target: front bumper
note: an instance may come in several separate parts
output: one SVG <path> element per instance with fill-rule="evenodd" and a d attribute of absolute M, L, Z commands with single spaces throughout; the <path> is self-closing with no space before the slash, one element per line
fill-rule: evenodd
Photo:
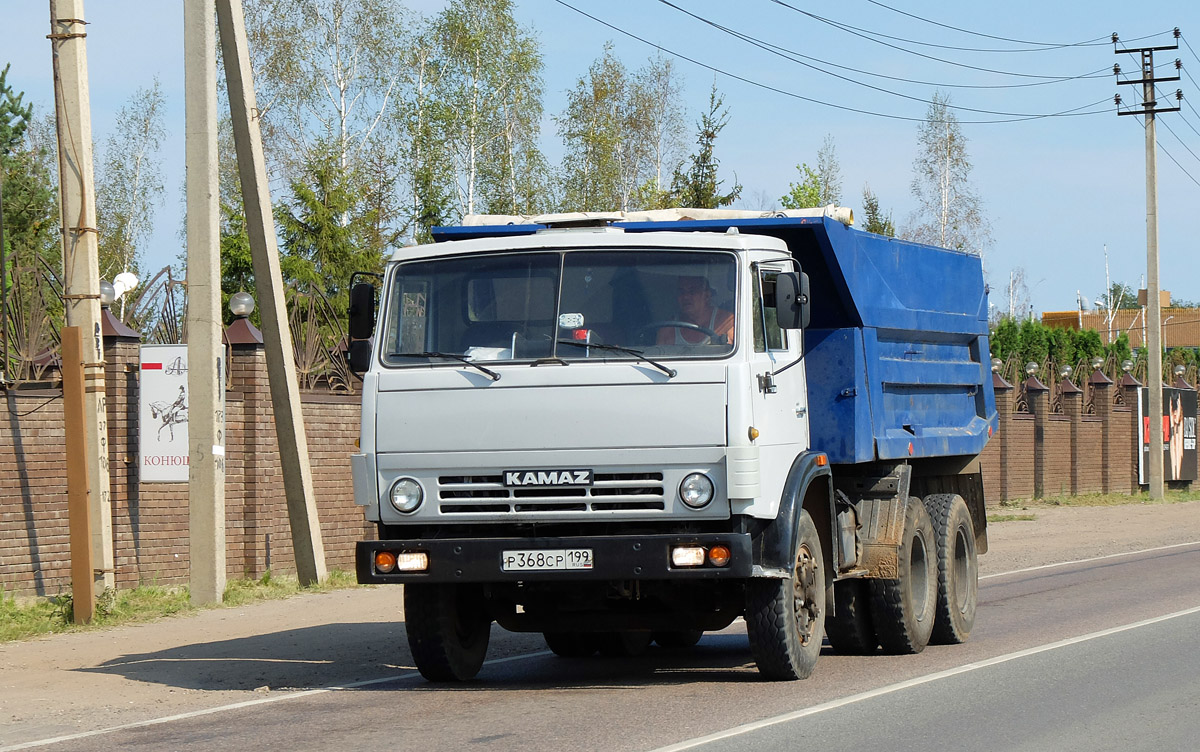
<path fill-rule="evenodd" d="M 693 535 L 637 535 L 594 537 L 405 540 L 359 541 L 356 546 L 356 567 L 358 582 L 377 584 L 413 582 L 448 583 L 474 583 L 603 580 L 734 579 L 750 577 L 753 565 L 751 538 L 746 532 Z M 503 551 L 532 551 L 589 548 L 593 553 L 593 564 L 591 569 L 503 571 L 501 564 Z M 732 555 L 727 566 L 675 567 L 671 565 L 671 548 L 681 545 L 711 547 L 720 544 L 728 547 Z M 429 568 L 423 572 L 396 572 L 381 574 L 374 569 L 374 558 L 377 551 L 406 552 L 425 552 L 429 557 Z"/>

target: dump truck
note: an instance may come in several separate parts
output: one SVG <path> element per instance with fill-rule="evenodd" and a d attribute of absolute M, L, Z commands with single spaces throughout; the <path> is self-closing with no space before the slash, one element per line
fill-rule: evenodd
<path fill-rule="evenodd" d="M 798 680 L 812 673 L 825 639 L 841 653 L 918 653 L 928 644 L 966 641 L 975 620 L 979 555 L 987 550 L 985 503 L 979 456 L 997 425 L 988 346 L 987 295 L 979 256 L 855 230 L 849 209 L 829 208 L 770 213 L 692 210 L 532 217 L 474 217 L 433 231 L 434 242 L 399 249 L 378 280 L 361 278 L 351 286 L 349 362 L 362 379 L 361 437 L 351 463 L 355 498 L 378 535 L 356 544 L 358 582 L 403 585 L 407 637 L 417 668 L 430 681 L 460 681 L 474 678 L 484 662 L 493 623 L 516 632 L 540 632 L 557 656 L 636 655 L 653 643 L 680 650 L 743 617 L 753 659 L 765 679 Z"/>

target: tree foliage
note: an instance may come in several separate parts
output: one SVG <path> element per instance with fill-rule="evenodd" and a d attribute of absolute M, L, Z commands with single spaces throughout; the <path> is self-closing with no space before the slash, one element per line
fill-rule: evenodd
<path fill-rule="evenodd" d="M 990 242 L 990 229 L 983 210 L 983 204 L 970 179 L 973 166 L 967 152 L 967 140 L 952 109 L 948 107 L 950 96 L 935 92 L 924 121 L 918 127 L 918 154 L 914 161 L 911 191 L 918 205 L 904 234 L 907 239 L 980 254 Z"/>
<path fill-rule="evenodd" d="M 98 166 L 96 185 L 96 206 L 99 235 L 99 268 L 101 277 L 110 280 L 119 273 L 132 272 L 141 277 L 140 257 L 154 226 L 155 211 L 161 202 L 164 189 L 159 153 L 167 132 L 163 123 L 165 102 L 159 82 L 155 79 L 149 88 L 139 88 L 118 113 L 114 128 L 106 140 Z"/>
<path fill-rule="evenodd" d="M 383 255 L 370 241 L 374 233 L 374 210 L 369 201 L 369 193 L 340 165 L 336 147 L 324 152 L 324 158 L 308 164 L 304 173 L 290 185 L 290 197 L 276 209 L 283 249 L 281 267 L 285 282 L 291 289 L 318 292 L 325 297 L 336 314 L 342 317 L 348 309 L 348 285 L 351 274 L 356 271 L 378 272 L 382 269 Z M 229 241 L 232 246 L 237 236 L 232 234 Z"/>
<path fill-rule="evenodd" d="M 885 215 L 881 209 L 877 196 L 873 193 L 868 185 L 864 185 L 863 192 L 863 207 L 864 219 L 863 230 L 889 237 L 895 237 L 895 225 L 890 211 Z"/>
<path fill-rule="evenodd" d="M 686 172 L 681 168 L 675 172 L 672 191 L 676 206 L 703 208 L 716 208 L 728 206 L 738 199 L 743 187 L 735 181 L 729 192 L 721 193 L 723 181 L 718 178 L 719 162 L 715 155 L 715 142 L 721 131 L 728 123 L 728 112 L 723 103 L 724 97 L 718 92 L 715 82 L 710 92 L 708 111 L 702 114 L 697 126 L 696 144 L 698 148 L 689 158 Z"/>
<path fill-rule="evenodd" d="M 827 135 L 817 155 L 816 168 L 811 167 L 805 162 L 796 166 L 801 176 L 800 183 L 789 183 L 789 192 L 780 199 L 782 206 L 787 209 L 813 208 L 840 204 L 842 183 L 840 164 L 836 155 L 836 148 L 832 135 Z"/>

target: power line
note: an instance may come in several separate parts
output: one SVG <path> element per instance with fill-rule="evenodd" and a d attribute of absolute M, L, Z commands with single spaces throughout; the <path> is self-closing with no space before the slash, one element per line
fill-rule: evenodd
<path fill-rule="evenodd" d="M 1162 123 L 1167 129 L 1186 150 L 1200 163 L 1200 157 L 1178 136 L 1164 119 Z"/>
<path fill-rule="evenodd" d="M 1161 150 L 1193 183 L 1200 187 L 1200 182 L 1194 177 L 1190 173 L 1162 144 L 1156 137 L 1155 142 L 1157 148 Z M 1142 120 L 1135 117 L 1133 119 L 1145 129 L 1146 125 Z"/>
<path fill-rule="evenodd" d="M 553 0 L 558 4 L 618 33 L 665 53 L 716 73 L 761 89 L 799 100 L 840 110 L 890 119 L 912 122 L 930 122 L 929 118 L 897 115 L 842 105 L 809 97 L 763 83 L 722 69 L 653 42 L 588 13 L 562 0 Z M 1056 117 L 1071 117 L 1107 113 L 1108 109 L 1089 109 L 1110 101 L 1106 98 L 1096 102 L 1057 112 L 1026 116 L 984 120 L 955 120 L 961 124 L 995 124 L 1021 122 Z"/>
<path fill-rule="evenodd" d="M 1001 75 L 1025 78 L 1046 79 L 1067 79 L 1072 78 L 1067 76 L 1049 76 L 1034 74 L 1027 74 L 975 66 L 929 55 L 886 42 L 855 30 L 845 24 L 822 17 L 791 5 L 783 0 L 771 0 L 771 2 L 861 38 L 893 49 L 923 58 L 946 64 L 973 70 Z"/>
<path fill-rule="evenodd" d="M 990 85 L 960 84 L 925 81 L 877 73 L 835 63 L 798 52 L 766 41 L 723 25 L 687 10 L 668 0 L 658 0 L 663 4 L 729 35 L 801 65 L 806 65 L 793 57 L 817 62 L 832 67 L 864 75 L 895 81 L 939 88 L 995 89 L 1021 88 L 1054 84 L 1082 79 L 1107 77 L 1108 68 L 1103 68 L 1080 75 L 1049 80 L 1015 84 L 996 84 Z M 806 66 L 828 75 L 836 75 L 812 66 Z"/>
<path fill-rule="evenodd" d="M 866 0 L 872 4 L 925 23 L 975 36 L 1020 44 L 1040 46 L 1049 49 L 1072 47 L 1101 46 L 1108 43 L 1109 34 L 1095 39 L 1072 43 L 1052 43 L 1023 40 L 988 34 L 946 24 L 916 15 L 885 4 L 876 0 Z M 1138 41 L 1155 35 L 1154 34 L 1127 41 Z"/>

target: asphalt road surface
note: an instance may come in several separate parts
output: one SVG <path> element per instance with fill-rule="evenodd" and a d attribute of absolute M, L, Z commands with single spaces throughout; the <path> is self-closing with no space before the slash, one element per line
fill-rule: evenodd
<path fill-rule="evenodd" d="M 982 578 L 976 630 L 964 646 L 931 646 L 918 656 L 839 656 L 826 648 L 813 677 L 803 682 L 765 683 L 754 668 L 741 622 L 687 650 L 654 649 L 638 659 L 562 659 L 549 654 L 539 636 L 493 631 L 492 656 L 476 681 L 460 685 L 430 685 L 412 670 L 402 630 L 347 632 L 347 639 L 386 640 L 399 661 L 394 672 L 317 689 L 274 688 L 260 697 L 91 732 L 15 740 L 0 731 L 0 751 L 43 746 L 58 750 L 133 749 L 412 749 L 596 750 L 721 749 L 787 750 L 813 746 L 834 749 L 1191 749 L 1200 737 L 1200 566 L 1200 544 L 1189 544 L 1074 563 L 1047 566 Z M 103 669 L 138 682 L 153 681 L 156 664 L 189 658 L 184 652 L 130 654 Z M 220 682 L 223 669 L 234 670 L 229 657 L 211 659 L 197 683 Z"/>

